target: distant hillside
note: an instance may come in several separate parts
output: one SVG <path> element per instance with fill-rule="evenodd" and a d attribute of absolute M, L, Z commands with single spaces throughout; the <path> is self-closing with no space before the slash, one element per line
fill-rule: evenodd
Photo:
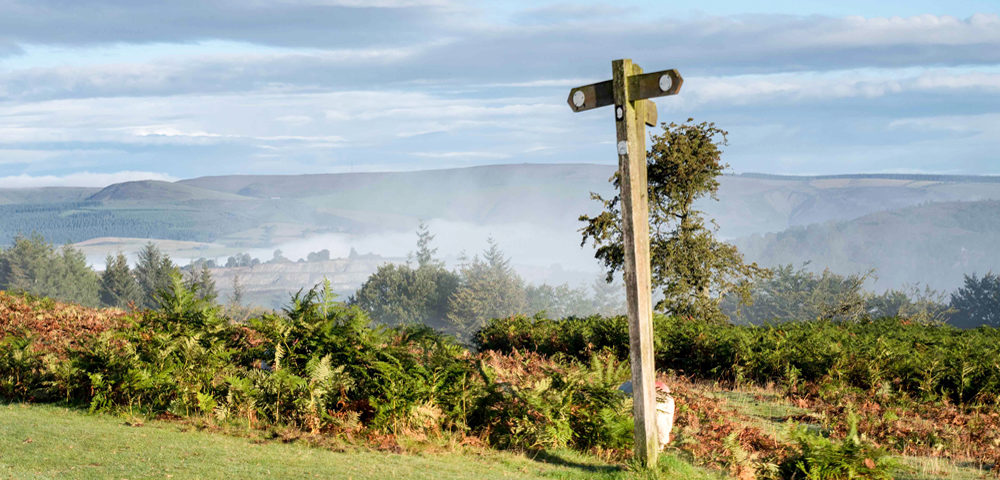
<path fill-rule="evenodd" d="M 89 197 L 88 200 L 95 201 L 167 202 L 203 200 L 248 200 L 248 198 L 213 190 L 200 188 L 179 183 L 175 183 L 160 181 L 147 180 L 143 181 L 133 181 L 115 184 L 106 187 Z"/>
<path fill-rule="evenodd" d="M 264 199 L 299 200 L 314 208 L 316 212 L 342 216 L 377 229 L 413 229 L 418 219 L 436 218 L 481 224 L 522 222 L 550 224 L 554 221 L 573 229 L 578 215 L 594 208 L 588 193 L 593 190 L 605 191 L 610 189 L 608 179 L 614 171 L 610 167 L 598 165 L 527 165 L 505 165 L 410 172 L 326 174 L 279 176 L 240 176 L 204 177 L 178 182 L 202 188 Z"/>
<path fill-rule="evenodd" d="M 294 175 L 243 175 L 204 177 L 179 181 L 178 183 L 212 190 L 266 198 L 278 196 L 295 197 L 307 197 L 327 195 L 333 192 L 363 192 L 370 194 L 381 192 L 409 192 L 431 188 L 441 192 L 461 192 L 515 188 L 524 186 L 547 187 L 562 185 L 591 185 L 597 182 L 606 182 L 613 171 L 609 166 L 589 164 L 516 164 L 480 166 L 463 168 L 406 172 L 382 172 Z"/>
<path fill-rule="evenodd" d="M 101 189 L 96 188 L 76 187 L 53 187 L 31 188 L 3 188 L 0 185 L 0 205 L 19 204 L 35 204 L 65 202 L 76 202 L 84 200 Z"/>
<path fill-rule="evenodd" d="M 852 175 L 807 177 L 746 174 L 722 177 L 718 202 L 707 201 L 702 204 L 703 209 L 717 220 L 721 228 L 720 234 L 729 238 L 751 235 L 757 233 L 776 232 L 792 227 L 838 220 L 847 220 L 880 211 L 885 211 L 932 202 L 969 201 L 1000 199 L 1000 178 L 992 177 L 926 175 Z"/>
<path fill-rule="evenodd" d="M 808 261 L 811 269 L 819 271 L 828 266 L 838 273 L 864 272 L 873 267 L 878 277 L 875 287 L 881 289 L 919 282 L 937 289 L 950 291 L 962 283 L 962 275 L 1000 270 L 1000 201 L 986 201 L 933 203 L 871 214 L 851 220 L 797 227 L 778 233 L 740 239 L 735 241 L 747 258 L 770 266 L 790 263 L 797 266 Z"/>
<path fill-rule="evenodd" d="M 577 217 L 600 206 L 589 198 L 589 192 L 609 193 L 613 166 L 580 164 L 541 165 L 521 164 L 410 172 L 204 177 L 176 182 L 142 181 L 120 183 L 99 189 L 0 189 L 0 244 L 17 233 L 36 230 L 57 242 L 77 242 L 103 236 L 161 238 L 262 247 L 316 232 L 367 233 L 385 231 L 411 231 L 419 220 L 440 219 L 477 224 L 540 224 L 574 232 L 578 227 Z M 718 222 L 724 239 L 780 231 L 790 227 L 859 217 L 865 214 L 931 202 L 1000 199 L 1000 180 L 994 177 L 963 177 L 908 175 L 862 175 L 803 177 L 748 174 L 722 177 L 718 202 L 706 200 L 700 206 Z"/>
<path fill-rule="evenodd" d="M 487 235 L 507 236 L 506 250 L 518 253 L 513 260 L 548 270 L 555 264 L 566 271 L 591 271 L 598 266 L 579 246 L 579 214 L 596 212 L 600 204 L 590 199 L 590 191 L 609 195 L 614 166 L 585 164 L 519 164 L 408 172 L 295 175 L 240 175 L 196 178 L 177 182 L 143 181 L 115 184 L 102 189 L 0 189 L 0 246 L 17 234 L 36 231 L 58 244 L 102 237 L 117 237 L 211 243 L 210 254 L 223 256 L 255 248 L 266 259 L 275 248 L 304 239 L 336 237 L 345 244 L 388 256 L 404 254 L 411 242 L 400 235 L 412 234 L 420 220 L 447 223 L 449 230 L 437 239 L 453 258 L 463 251 L 474 254 Z M 866 265 L 879 267 L 882 285 L 926 280 L 927 274 L 903 261 L 962 244 L 969 258 L 990 258 L 989 233 L 948 227 L 949 212 L 959 215 L 954 206 L 915 214 L 895 212 L 939 203 L 972 202 L 965 214 L 977 217 L 991 214 L 988 200 L 1000 200 L 1000 177 L 924 175 L 846 175 L 809 177 L 745 174 L 722 176 L 718 202 L 706 199 L 699 206 L 720 225 L 720 237 L 739 240 L 754 256 L 768 262 L 796 262 L 811 258 L 818 268 L 828 264 L 840 271 L 857 270 Z M 935 284 L 953 286 L 958 270 L 975 267 L 971 263 L 935 270 Z M 792 241 L 805 233 L 823 231 L 800 244 Z M 879 240 L 894 244 L 892 252 L 877 250 Z M 856 219 L 868 226 L 845 233 Z M 843 232 L 825 222 L 843 222 Z M 875 255 L 855 250 L 870 246 Z M 334 247 L 317 243 L 311 250 Z M 983 264 L 980 270 L 1000 264 Z"/>

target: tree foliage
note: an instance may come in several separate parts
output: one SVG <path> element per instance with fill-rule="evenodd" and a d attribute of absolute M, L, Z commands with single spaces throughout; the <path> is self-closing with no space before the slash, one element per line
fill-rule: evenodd
<path fill-rule="evenodd" d="M 101 303 L 106 306 L 125 308 L 137 306 L 142 304 L 142 291 L 129 266 L 127 258 L 122 252 L 114 256 L 107 254 L 105 269 L 101 276 L 100 293 Z"/>
<path fill-rule="evenodd" d="M 35 234 L 29 237 L 19 235 L 15 237 L 13 246 L 6 250 L 0 252 L 0 289 L 50 297 L 91 306 L 98 306 L 98 277 L 88 265 L 82 252 L 67 245 L 58 250 L 50 244 L 40 235 Z"/>
<path fill-rule="evenodd" d="M 443 268 L 444 262 L 439 260 L 435 256 L 438 250 L 437 248 L 431 248 L 431 243 L 435 237 L 430 231 L 426 223 L 420 222 L 417 232 L 418 237 L 417 246 L 418 248 L 415 255 L 418 268 L 427 267 L 434 267 Z"/>
<path fill-rule="evenodd" d="M 952 317 L 952 323 L 964 327 L 977 327 L 983 325 L 1000 327 L 1000 275 L 990 272 L 979 278 L 976 274 L 964 275 L 964 285 L 951 295 L 950 305 L 955 311 Z"/>
<path fill-rule="evenodd" d="M 748 305 L 742 305 L 739 298 L 730 295 L 722 302 L 722 309 L 734 322 L 741 323 L 761 324 L 775 321 L 802 321 L 820 319 L 842 321 L 853 321 L 891 317 L 903 318 L 925 324 L 943 324 L 952 312 L 944 302 L 944 295 L 927 287 L 923 289 L 913 286 L 900 289 L 888 290 L 881 294 L 866 291 L 863 285 L 875 276 L 873 271 L 844 275 L 837 274 L 826 268 L 820 273 L 809 271 L 806 263 L 797 269 L 788 264 L 775 267 L 771 278 L 757 283 L 751 292 L 752 302 Z"/>
<path fill-rule="evenodd" d="M 142 308 L 154 309 L 158 307 L 157 300 L 159 293 L 172 288 L 172 274 L 180 273 L 167 254 L 162 253 L 155 244 L 149 241 L 138 253 L 138 261 L 134 271 L 138 283 L 142 291 Z"/>
<path fill-rule="evenodd" d="M 461 284 L 449 300 L 449 309 L 448 318 L 460 336 L 467 338 L 491 319 L 505 317 L 522 312 L 528 307 L 523 280 L 513 269 L 495 241 L 491 238 L 487 249 L 482 253 L 482 259 L 478 255 L 460 268 Z"/>
<path fill-rule="evenodd" d="M 407 265 L 384 264 L 360 287 L 350 301 L 369 313 L 372 319 L 381 324 L 390 325 L 424 324 L 439 328 L 446 326 L 445 320 L 447 316 L 448 299 L 459 283 L 456 275 L 440 267 L 423 267 L 413 268 Z"/>
<path fill-rule="evenodd" d="M 329 261 L 330 259 L 330 251 L 327 249 L 323 249 L 316 252 L 311 252 L 307 254 L 306 261 L 310 262 Z"/>
<path fill-rule="evenodd" d="M 431 246 L 434 236 L 425 223 L 421 223 L 417 232 L 417 251 L 410 254 L 409 259 L 417 265 L 382 264 L 348 301 L 368 313 L 375 322 L 388 326 L 422 324 L 466 338 L 487 320 L 519 313 L 543 311 L 550 315 L 563 316 L 622 313 L 623 307 L 620 288 L 599 280 L 593 285 L 593 294 L 589 296 L 586 289 L 572 287 L 568 284 L 528 286 L 515 272 L 495 241 L 491 239 L 486 250 L 461 266 L 457 272 L 445 269 L 444 262 L 435 256 L 437 249 Z"/>
<path fill-rule="evenodd" d="M 249 267 L 257 265 L 261 263 L 259 259 L 253 258 L 247 253 L 237 253 L 236 255 L 228 257 L 225 266 L 226 268 L 245 267 Z"/>
<path fill-rule="evenodd" d="M 526 312 L 537 314 L 543 314 L 551 318 L 563 318 L 572 316 L 605 315 L 621 315 L 625 310 L 623 295 L 623 288 L 620 282 L 608 283 L 602 278 L 596 278 L 589 291 L 583 287 L 573 287 L 566 283 L 554 286 L 547 284 L 533 285 L 529 284 L 525 288 L 527 308 Z"/>
<path fill-rule="evenodd" d="M 374 321 L 389 326 L 422 324 L 441 329 L 446 329 L 450 326 L 447 321 L 450 298 L 460 284 L 458 275 L 444 268 L 444 263 L 433 257 L 436 251 L 429 246 L 433 238 L 425 224 L 421 223 L 418 232 L 418 250 L 415 255 L 419 264 L 414 268 L 409 265 L 383 264 L 376 270 L 351 298 L 348 302 L 358 306 L 369 314 Z"/>
<path fill-rule="evenodd" d="M 719 307 L 720 299 L 732 292 L 748 300 L 752 281 L 767 276 L 768 271 L 754 263 L 746 264 L 735 246 L 717 240 L 714 235 L 717 226 L 703 218 L 703 213 L 695 208 L 694 203 L 705 196 L 715 199 L 719 184 L 718 177 L 728 165 L 721 162 L 721 146 L 725 145 L 727 132 L 718 128 L 712 123 L 695 123 L 690 119 L 684 124 L 663 124 L 663 132 L 652 136 L 652 144 L 647 156 L 651 269 L 653 285 L 663 297 L 656 305 L 657 310 L 679 315 L 715 319 L 724 318 Z M 582 214 L 582 245 L 591 240 L 597 248 L 595 256 L 606 267 L 608 281 L 612 280 L 616 272 L 624 268 L 624 252 L 621 225 L 620 195 L 607 199 L 592 193 L 593 198 L 601 202 L 604 210 L 594 217 Z M 620 187 L 620 179 L 617 173 L 611 179 L 616 189 Z"/>
<path fill-rule="evenodd" d="M 723 310 L 734 320 L 751 323 L 759 323 L 777 320 L 811 320 L 818 319 L 855 320 L 867 316 L 867 296 L 862 286 L 872 273 L 842 276 L 825 269 L 820 275 L 808 271 L 805 265 L 798 269 L 789 264 L 776 267 L 771 278 L 757 284 L 751 293 L 752 302 L 748 305 L 741 305 L 738 297 L 729 295 L 723 303 Z"/>
<path fill-rule="evenodd" d="M 198 299 L 211 303 L 215 303 L 218 297 L 216 286 L 209 267 L 207 264 L 203 263 L 198 266 L 193 266 L 187 273 L 184 279 L 184 284 L 191 290 L 197 292 Z"/>

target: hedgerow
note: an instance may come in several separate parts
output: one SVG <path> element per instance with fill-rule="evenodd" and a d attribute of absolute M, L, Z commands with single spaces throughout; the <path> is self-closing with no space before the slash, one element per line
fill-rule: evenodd
<path fill-rule="evenodd" d="M 887 389 L 924 401 L 944 399 L 958 403 L 996 403 L 1000 398 L 1000 330 L 988 327 L 965 330 L 946 325 L 920 324 L 897 318 L 857 321 L 820 320 L 751 326 L 707 322 L 657 315 L 654 319 L 655 360 L 658 369 L 669 370 L 694 377 L 735 383 L 777 383 L 794 390 L 807 383 L 844 386 L 865 390 Z M 621 359 L 628 359 L 628 329 L 625 317 L 591 317 L 556 320 L 518 316 L 490 321 L 475 337 L 476 348 L 501 352 L 527 351 L 549 356 L 558 354 L 586 361 L 595 352 L 605 350 L 613 352 Z"/>

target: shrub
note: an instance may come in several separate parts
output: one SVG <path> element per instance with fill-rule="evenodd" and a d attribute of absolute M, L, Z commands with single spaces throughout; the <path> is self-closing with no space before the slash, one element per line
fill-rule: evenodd
<path fill-rule="evenodd" d="M 797 446 L 797 451 L 785 459 L 780 466 L 781 478 L 790 479 L 829 480 L 891 480 L 896 464 L 884 450 L 875 447 L 861 438 L 857 430 L 858 419 L 852 412 L 847 415 L 848 434 L 842 441 L 836 441 L 811 431 L 802 425 L 792 431 L 792 437 Z"/>
<path fill-rule="evenodd" d="M 945 397 L 954 402 L 993 402 L 1000 396 L 1000 372 L 995 367 L 995 358 L 1000 357 L 1000 330 L 988 326 L 968 331 L 941 324 L 922 324 L 895 318 L 858 321 L 817 320 L 756 326 L 733 325 L 657 315 L 654 319 L 654 344 L 657 369 L 678 371 L 694 377 L 735 383 L 752 382 L 763 384 L 774 382 L 795 390 L 803 382 L 839 385 L 866 391 L 882 389 L 889 385 L 894 391 L 927 400 Z M 516 351 L 535 352 L 545 356 L 562 355 L 586 362 L 594 352 L 607 350 L 624 361 L 629 355 L 627 321 L 624 317 L 572 317 L 559 321 L 519 316 L 491 321 L 473 337 L 477 348 L 505 353 Z"/>

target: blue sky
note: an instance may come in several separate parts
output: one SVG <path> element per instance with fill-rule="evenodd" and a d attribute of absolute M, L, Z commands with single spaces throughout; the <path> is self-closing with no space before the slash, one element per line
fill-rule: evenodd
<path fill-rule="evenodd" d="M 631 2 L 468 2 L 448 0 L 177 0 L 172 2 L 0 0 L 0 188 L 51 185 L 99 185 L 136 178 L 174 179 L 208 175 L 410 170 L 501 163 L 615 163 L 614 130 L 610 108 L 575 114 L 564 103 L 570 87 L 610 78 L 610 60 L 629 56 L 648 71 L 675 67 L 686 77 L 682 94 L 657 100 L 660 121 L 711 120 L 731 133 L 724 157 L 733 171 L 802 174 L 901 172 L 1000 174 L 1000 13 L 997 1 L 933 1 Z"/>

